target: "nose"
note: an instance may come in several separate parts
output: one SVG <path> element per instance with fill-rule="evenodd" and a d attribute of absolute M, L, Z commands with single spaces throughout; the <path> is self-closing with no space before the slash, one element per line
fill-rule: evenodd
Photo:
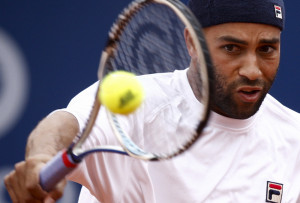
<path fill-rule="evenodd" d="M 249 79 L 250 80 L 255 80 L 261 77 L 262 73 L 260 68 L 259 65 L 257 57 L 255 53 L 251 54 L 250 53 L 246 55 L 243 61 L 242 65 L 239 70 L 239 75 L 240 75 Z"/>

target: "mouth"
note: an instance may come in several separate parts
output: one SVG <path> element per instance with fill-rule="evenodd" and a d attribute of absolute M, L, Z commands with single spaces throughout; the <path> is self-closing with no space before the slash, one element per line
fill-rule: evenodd
<path fill-rule="evenodd" d="M 237 92 L 238 92 L 239 97 L 241 100 L 242 101 L 248 103 L 252 103 L 257 102 L 260 97 L 262 89 L 263 88 L 257 87 L 241 87 L 243 88 L 239 88 Z"/>

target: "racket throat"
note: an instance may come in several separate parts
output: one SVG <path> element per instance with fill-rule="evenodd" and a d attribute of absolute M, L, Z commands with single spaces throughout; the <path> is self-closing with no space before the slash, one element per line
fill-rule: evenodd
<path fill-rule="evenodd" d="M 82 157 L 81 156 L 77 156 L 73 151 L 72 148 L 70 148 L 63 154 L 67 154 L 65 155 L 66 157 L 66 162 L 70 162 L 70 163 L 78 165 L 76 164 L 78 164 L 82 161 Z"/>

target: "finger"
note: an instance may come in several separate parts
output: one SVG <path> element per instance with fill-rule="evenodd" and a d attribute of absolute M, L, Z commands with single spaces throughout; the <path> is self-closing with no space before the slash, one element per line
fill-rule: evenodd
<path fill-rule="evenodd" d="M 45 203 L 55 203 L 55 200 L 48 196 L 48 198 L 47 196 L 44 202 Z"/>
<path fill-rule="evenodd" d="M 17 196 L 14 191 L 14 183 L 13 178 L 15 174 L 15 171 L 10 172 L 8 175 L 5 176 L 4 181 L 5 186 L 13 203 L 19 202 L 18 201 L 18 200 Z"/>
<path fill-rule="evenodd" d="M 15 170 L 14 179 L 17 180 L 18 186 L 19 184 L 19 189 L 23 191 L 23 190 L 25 191 L 26 189 L 24 184 L 25 182 L 25 175 L 26 177 L 25 171 L 26 165 L 25 161 L 21 161 L 23 162 L 16 163 L 15 166 Z M 23 189 L 22 188 L 23 186 Z"/>
<path fill-rule="evenodd" d="M 27 173 L 26 171 L 27 176 L 26 176 L 24 181 L 25 181 L 26 186 L 30 192 L 33 197 L 40 200 L 44 200 L 48 194 L 47 192 L 43 190 L 39 183 L 39 174 L 40 170 L 44 165 L 44 163 L 38 163 L 34 160 L 30 160 L 28 161 L 27 162 Z"/>
<path fill-rule="evenodd" d="M 17 197 L 19 202 L 40 203 L 42 202 L 42 199 L 37 199 L 31 195 L 30 191 L 28 189 L 25 184 L 26 170 L 26 162 L 23 161 L 18 163 L 15 166 L 15 172 L 13 181 L 16 186 L 17 193 L 16 191 Z"/>
<path fill-rule="evenodd" d="M 40 172 L 43 166 L 44 167 L 46 163 L 46 162 L 50 160 L 51 158 L 51 156 L 42 154 L 27 158 L 26 161 L 27 164 L 26 171 L 25 183 L 27 188 L 30 193 L 35 199 L 41 200 L 45 201 L 44 200 L 49 194 L 48 192 L 44 191 L 40 185 Z"/>
<path fill-rule="evenodd" d="M 59 183 L 57 185 L 54 190 L 49 193 L 49 194 L 54 200 L 58 200 L 59 199 L 63 196 L 63 192 L 67 182 L 65 179 L 63 180 Z"/>

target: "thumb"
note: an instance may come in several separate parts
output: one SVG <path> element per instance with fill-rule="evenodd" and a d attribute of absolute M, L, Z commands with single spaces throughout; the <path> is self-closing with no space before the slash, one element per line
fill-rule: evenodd
<path fill-rule="evenodd" d="M 55 203 L 55 200 L 53 199 L 49 196 L 47 196 L 44 201 L 44 203 Z"/>

